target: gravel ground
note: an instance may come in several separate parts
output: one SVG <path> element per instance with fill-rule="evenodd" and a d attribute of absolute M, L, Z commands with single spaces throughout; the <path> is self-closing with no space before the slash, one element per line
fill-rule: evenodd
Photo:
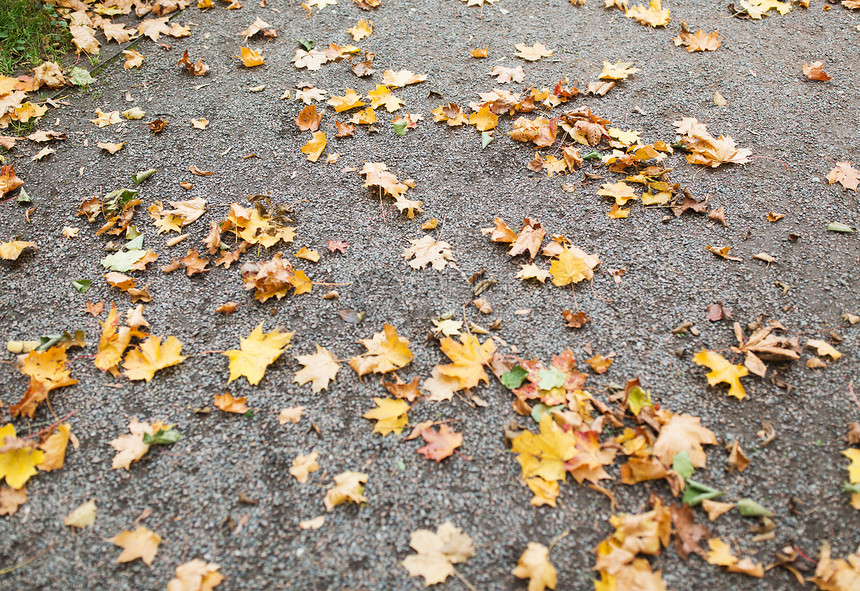
<path fill-rule="evenodd" d="M 699 416 L 724 445 L 738 438 L 753 462 L 743 474 L 728 473 L 725 450 L 712 445 L 702 479 L 726 491 L 726 500 L 750 496 L 775 511 L 775 540 L 753 544 L 749 520 L 731 513 L 709 524 L 700 510 L 697 519 L 765 564 L 787 543 L 813 557 L 826 539 L 840 557 L 860 545 L 860 519 L 839 489 L 846 476 L 844 428 L 860 414 L 847 392 L 856 374 L 858 336 L 840 317 L 859 310 L 856 264 L 860 255 L 856 235 L 827 232 L 830 220 L 860 227 L 856 194 L 823 181 L 834 160 L 860 162 L 857 138 L 860 127 L 860 12 L 822 4 L 753 22 L 732 18 L 723 3 L 668 0 L 673 19 L 668 29 L 650 30 L 592 0 L 581 8 L 560 0 L 539 3 L 509 0 L 479 8 L 448 0 L 390 2 L 369 14 L 343 0 L 308 17 L 299 4 L 270 0 L 266 8 L 187 10 L 176 19 L 194 30 L 166 51 L 147 39 L 136 48 L 147 57 L 140 71 L 109 64 L 92 87 L 50 111 L 39 126 L 69 133 L 49 159 L 29 161 L 40 146 L 26 143 L 15 166 L 37 208 L 28 221 L 14 200 L 0 206 L 2 233 L 38 242 L 39 251 L 1 265 L 0 318 L 5 340 L 83 328 L 93 354 L 101 327 L 85 310 L 85 301 L 116 301 L 121 312 L 131 303 L 99 277 L 106 238 L 74 213 L 83 198 L 131 184 L 130 175 L 152 166 L 160 171 L 142 185 L 136 223 L 163 264 L 195 247 L 230 204 L 262 192 L 296 210 L 297 239 L 285 254 L 304 246 L 324 251 L 328 239 L 348 241 L 346 254 L 324 254 L 320 263 L 297 263 L 314 281 L 340 283 L 338 300 L 319 299 L 328 288 L 260 305 L 245 291 L 236 266 L 199 275 L 164 274 L 154 266 L 142 276 L 155 298 L 145 313 L 154 334 L 177 336 L 193 356 L 144 384 L 102 374 L 86 356 L 70 363 L 77 384 L 51 396 L 56 416 L 68 414 L 81 446 L 69 451 L 64 469 L 37 475 L 28 484 L 29 501 L 13 516 L 0 519 L 0 568 L 49 552 L 0 579 L 3 589 L 163 589 L 179 563 L 199 556 L 221 564 L 225 589 L 419 589 L 401 566 L 412 530 L 451 521 L 473 537 L 478 554 L 457 569 L 478 589 L 524 589 L 526 584 L 510 574 L 528 541 L 548 542 L 568 530 L 552 551 L 561 589 L 590 589 L 595 545 L 612 531 L 607 497 L 570 481 L 563 484 L 558 508 L 531 506 L 514 456 L 505 450 L 502 428 L 513 416 L 511 394 L 495 380 L 474 390 L 489 406 L 475 409 L 463 402 L 417 404 L 410 421 L 453 419 L 464 436 L 463 454 L 435 464 L 414 453 L 420 442 L 371 434 L 371 423 L 361 417 L 385 391 L 372 376 L 361 381 L 344 365 L 330 390 L 315 394 L 291 382 L 300 365 L 292 358 L 322 344 L 343 360 L 364 350 L 357 342 L 390 323 L 412 342 L 415 359 L 399 376 L 426 376 L 445 356 L 425 339 L 433 317 L 450 310 L 482 325 L 501 318 L 500 338 L 526 356 L 545 360 L 569 347 L 583 360 L 586 348 L 618 355 L 608 374 L 589 376 L 588 389 L 603 398 L 607 386 L 638 376 L 662 406 Z M 588 106 L 620 128 L 641 130 L 644 140 L 673 140 L 672 122 L 686 115 L 706 122 L 714 135 L 729 134 L 756 156 L 748 165 L 703 169 L 671 156 L 672 178 L 726 211 L 727 228 L 696 215 L 666 218 L 667 210 L 636 207 L 626 220 L 610 220 L 596 180 L 581 185 L 583 173 L 551 178 L 525 169 L 535 151 L 506 137 L 512 121 L 503 117 L 495 141 L 482 151 L 479 132 L 432 123 L 431 110 L 443 102 L 469 103 L 498 85 L 486 75 L 493 65 L 524 66 L 526 82 L 510 87 L 550 86 L 565 75 L 580 88 L 597 77 L 604 61 L 632 60 L 641 71 L 602 98 L 578 97 L 562 108 Z M 767 314 L 804 339 L 838 333 L 844 357 L 825 370 L 806 369 L 805 360 L 779 368 L 789 393 L 767 380 L 745 378 L 748 396 L 741 402 L 708 385 L 691 355 L 700 348 L 725 349 L 734 343 L 730 322 L 707 322 L 706 306 L 722 301 L 742 324 Z M 302 105 L 279 96 L 304 80 L 339 96 L 347 86 L 362 94 L 374 88 L 386 68 L 427 74 L 430 80 L 395 92 L 425 119 L 404 137 L 395 136 L 388 113 L 380 113 L 379 133 L 335 139 L 333 121 L 348 118 L 327 110 L 323 124 L 336 164 L 309 163 L 299 151 L 309 137 L 292 122 Z M 513 225 L 527 215 L 601 258 L 601 272 L 575 290 L 519 281 L 516 262 L 479 233 L 498 215 Z M 670 548 L 654 561 L 670 589 L 800 589 L 790 573 L 776 567 L 762 579 L 728 573 L 694 556 L 685 562 Z M 296 331 L 292 347 L 255 388 L 240 380 L 229 385 L 226 357 L 204 352 L 231 349 L 259 323 Z M 356 45 L 376 53 L 374 78 L 357 79 L 344 61 L 310 73 L 291 65 L 295 39 L 314 39 L 319 47 L 351 40 L 345 30 L 360 18 L 373 19 L 374 33 Z M 131 417 L 172 422 L 186 436 L 173 446 L 154 448 L 128 471 L 111 469 L 111 440 L 124 433 Z M 354 171 L 366 161 L 383 162 L 400 178 L 412 178 L 426 213 L 411 221 L 381 205 Z M 192 238 L 169 249 L 145 213 L 151 202 L 205 197 L 207 214 L 187 228 Z M 430 216 L 441 220 L 433 235 L 451 243 L 458 269 L 413 271 L 401 254 Z M 368 504 L 337 507 L 317 531 L 301 531 L 298 522 L 324 513 L 322 498 L 335 473 L 366 470 Z M 120 551 L 107 540 L 129 526 L 146 507 L 153 513 L 141 523 L 164 537 L 154 564 L 113 562 Z M 237 60 L 242 31 L 258 16 L 279 29 L 276 41 L 251 40 L 250 46 L 264 49 L 267 65 L 247 70 Z M 156 136 L 140 121 L 99 129 L 88 122 L 96 113 L 134 106 L 171 122 Z M 715 53 L 689 53 L 671 43 L 682 19 L 694 29 L 719 30 L 723 46 Z M 642 511 L 651 492 L 670 496 L 666 484 L 621 485 L 615 467 L 610 485 L 622 512 Z M 247 398 L 255 416 L 193 413 L 224 390 Z M 488 318 L 474 310 L 468 276 L 481 270 L 499 282 L 484 294 L 494 310 Z M 69 511 L 95 496 L 99 509 L 95 526 L 72 532 L 61 521 Z M 318 450 L 322 469 L 301 486 L 287 472 L 295 455 Z M 0 374 L 4 401 L 15 402 L 27 384 L 10 362 Z M 514 44 L 537 41 L 555 52 L 536 64 L 514 58 Z M 209 76 L 194 79 L 174 64 L 185 49 L 211 66 Z M 578 305 L 594 320 L 578 331 L 565 328 L 560 312 Z M 832 82 L 810 82 L 801 73 L 802 63 L 822 59 Z M 308 408 L 299 425 L 278 426 L 278 409 L 299 404 Z M 758 447 L 762 419 L 772 422 L 778 435 L 768 447 Z M 110 157 L 94 146 L 97 141 L 127 141 L 126 149 Z M 730 245 L 741 262 L 720 260 L 704 248 Z M 362 324 L 344 323 L 337 313 L 345 308 L 367 312 Z M 701 335 L 676 337 L 671 330 L 689 319 Z M 224 318 L 214 310 L 227 300 L 241 303 L 238 312 Z M 70 284 L 77 278 L 93 278 L 92 290 L 82 296 Z M 35 430 L 53 421 L 44 407 L 30 426 Z M 490 59 L 474 60 L 468 50 L 488 45 Z M 74 241 L 59 235 L 63 225 L 82 228 Z M 206 130 L 190 129 L 189 118 L 208 118 Z M 769 265 L 751 257 L 764 250 L 777 260 Z M 212 177 L 193 177 L 188 166 L 216 172 Z M 777 224 L 764 221 L 770 211 L 787 214 Z M 712 103 L 715 90 L 729 101 L 726 107 Z M 560 189 L 564 182 L 579 185 L 574 195 Z M 625 268 L 620 284 L 607 271 Z M 445 588 L 464 588 L 455 578 Z"/>

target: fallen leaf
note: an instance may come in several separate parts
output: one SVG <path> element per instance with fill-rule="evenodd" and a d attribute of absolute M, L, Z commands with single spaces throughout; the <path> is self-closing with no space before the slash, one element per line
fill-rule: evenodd
<path fill-rule="evenodd" d="M 410 533 L 410 547 L 418 553 L 406 557 L 401 563 L 412 577 L 423 576 L 426 586 L 442 583 L 450 576 L 454 574 L 454 564 L 462 563 L 476 554 L 471 538 L 448 520 L 437 528 L 436 533 L 430 530 L 420 529 Z"/>
<path fill-rule="evenodd" d="M 363 414 L 362 417 L 368 419 L 377 421 L 373 430 L 374 433 L 380 433 L 383 437 L 392 432 L 399 435 L 408 423 L 407 412 L 410 406 L 406 401 L 397 399 L 374 398 L 377 407 Z"/>
<path fill-rule="evenodd" d="M 823 61 L 816 61 L 808 64 L 804 61 L 803 68 L 803 73 L 808 79 L 819 81 L 827 81 L 832 78 L 823 71 Z"/>
<path fill-rule="evenodd" d="M 162 346 L 161 337 L 150 336 L 137 347 L 129 351 L 125 358 L 123 365 L 125 369 L 124 375 L 131 380 L 143 380 L 149 382 L 157 371 L 180 363 L 188 358 L 180 355 L 183 344 L 175 337 L 171 336 L 167 337 Z"/>
<path fill-rule="evenodd" d="M 278 417 L 278 421 L 281 426 L 289 422 L 296 424 L 301 420 L 305 407 L 299 406 L 297 407 L 285 408 L 280 411 Z"/>
<path fill-rule="evenodd" d="M 64 523 L 66 526 L 75 527 L 82 529 L 90 526 L 95 522 L 97 509 L 95 499 L 91 500 L 79 506 L 64 518 Z"/>
<path fill-rule="evenodd" d="M 265 64 L 265 61 L 262 55 L 256 51 L 247 47 L 240 47 L 240 58 L 245 67 L 249 68 L 259 66 Z"/>
<path fill-rule="evenodd" d="M 167 587 L 167 591 L 211 591 L 226 578 L 217 570 L 221 567 L 216 563 L 207 562 L 201 559 L 194 559 L 176 567 L 175 572 L 175 577 L 168 582 Z"/>
<path fill-rule="evenodd" d="M 322 469 L 316 461 L 320 453 L 315 451 L 305 455 L 298 455 L 293 461 L 289 473 L 294 476 L 299 483 L 303 483 L 307 482 L 310 473 Z"/>
<path fill-rule="evenodd" d="M 301 385 L 311 381 L 312 393 L 317 393 L 322 390 L 328 389 L 330 381 L 334 380 L 339 370 L 339 366 L 337 358 L 329 352 L 326 348 L 316 345 L 316 354 L 296 356 L 296 360 L 304 366 L 295 376 L 293 381 Z"/>
<path fill-rule="evenodd" d="M 409 262 L 409 266 L 414 269 L 421 269 L 429 265 L 434 269 L 442 271 L 447 265 L 453 266 L 453 257 L 450 244 L 444 241 L 438 241 L 431 236 L 426 235 L 421 238 L 410 240 L 410 246 L 403 251 L 404 258 Z"/>
<path fill-rule="evenodd" d="M 221 410 L 225 412 L 239 414 L 245 414 L 249 409 L 245 403 L 247 399 L 246 397 L 235 398 L 227 392 L 223 395 L 215 395 L 214 400 L 214 405 Z"/>
<path fill-rule="evenodd" d="M 140 558 L 147 566 L 151 566 L 158 550 L 162 538 L 147 528 L 139 525 L 135 530 L 131 531 L 126 530 L 108 540 L 123 549 L 123 552 L 117 557 L 116 562 L 122 563 L 131 561 Z"/>
<path fill-rule="evenodd" d="M 440 426 L 438 431 L 429 428 L 423 429 L 420 433 L 427 445 L 415 450 L 424 457 L 439 462 L 443 459 L 452 455 L 455 449 L 462 445 L 463 438 L 462 434 L 456 433 L 444 424 Z"/>
<path fill-rule="evenodd" d="M 281 332 L 277 329 L 269 333 L 264 334 L 262 328 L 262 321 L 251 333 L 247 338 L 240 338 L 240 350 L 229 350 L 224 353 L 230 360 L 229 368 L 230 372 L 229 383 L 240 377 L 245 376 L 250 385 L 256 385 L 262 380 L 267 367 L 281 356 L 294 334 L 293 332 Z"/>
<path fill-rule="evenodd" d="M 705 366 L 712 370 L 706 376 L 709 384 L 712 386 L 722 383 L 727 383 L 730 387 L 728 394 L 742 400 L 746 394 L 744 389 L 740 382 L 740 378 L 749 374 L 748 369 L 741 365 L 733 365 L 723 357 L 715 352 L 703 349 L 694 356 L 694 362 L 699 365 Z"/>
<path fill-rule="evenodd" d="M 553 51 L 547 49 L 541 42 L 536 42 L 533 46 L 529 47 L 523 43 L 516 44 L 515 48 L 518 50 L 514 55 L 527 61 L 537 61 L 543 58 L 553 55 Z"/>
<path fill-rule="evenodd" d="M 328 490 L 324 498 L 324 504 L 328 512 L 335 507 L 347 501 L 359 504 L 367 501 L 363 494 L 364 490 L 363 484 L 368 481 L 368 475 L 363 473 L 348 471 L 334 476 L 335 485 Z"/>
<path fill-rule="evenodd" d="M 409 347 L 409 340 L 398 335 L 394 327 L 386 323 L 381 333 L 375 333 L 371 339 L 361 339 L 361 343 L 366 347 L 366 352 L 350 359 L 349 364 L 360 377 L 372 372 L 381 373 L 387 373 L 406 366 L 414 357 Z"/>
<path fill-rule="evenodd" d="M 528 591 L 543 591 L 547 588 L 556 589 L 557 575 L 556 570 L 549 560 L 549 549 L 540 543 L 530 542 L 519 559 L 518 563 L 512 574 L 521 579 L 529 578 Z"/>

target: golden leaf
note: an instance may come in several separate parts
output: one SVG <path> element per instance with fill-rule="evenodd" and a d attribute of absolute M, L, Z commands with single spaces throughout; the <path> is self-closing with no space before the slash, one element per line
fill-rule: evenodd
<path fill-rule="evenodd" d="M 363 418 L 377 421 L 373 430 L 374 433 L 379 433 L 384 436 L 392 432 L 399 435 L 408 423 L 407 412 L 410 406 L 408 402 L 400 399 L 396 399 L 374 398 L 377 407 L 365 413 Z"/>
<path fill-rule="evenodd" d="M 123 363 L 125 370 L 124 374 L 131 380 L 144 380 L 148 382 L 153 378 L 156 371 L 178 364 L 188 358 L 180 355 L 183 344 L 174 336 L 167 337 L 162 345 L 160 337 L 150 336 L 137 347 L 129 351 Z"/>
<path fill-rule="evenodd" d="M 131 561 L 140 558 L 147 566 L 151 566 L 156 554 L 162 538 L 147 528 L 139 525 L 135 530 L 131 531 L 126 530 L 108 540 L 123 549 L 123 552 L 117 557 L 116 562 L 122 563 Z"/>
<path fill-rule="evenodd" d="M 694 362 L 699 365 L 705 366 L 712 370 L 706 376 L 709 384 L 713 386 L 719 383 L 725 383 L 731 385 L 728 394 L 741 400 L 746 396 L 745 391 L 740 382 L 740 378 L 749 375 L 748 369 L 742 365 L 734 365 L 717 353 L 703 349 L 694 356 Z"/>
<path fill-rule="evenodd" d="M 223 353 L 231 360 L 229 366 L 230 372 L 228 383 L 244 375 L 250 385 L 257 385 L 264 376 L 267 367 L 281 356 L 295 332 L 281 332 L 277 330 L 264 334 L 262 328 L 262 321 L 251 333 L 247 338 L 240 339 L 240 349 L 227 351 Z"/>
<path fill-rule="evenodd" d="M 361 343 L 367 348 L 366 352 L 350 359 L 349 364 L 360 377 L 372 372 L 379 373 L 387 373 L 406 366 L 414 357 L 409 347 L 409 340 L 398 335 L 394 327 L 386 323 L 383 328 L 383 332 L 375 333 L 371 339 L 361 339 Z"/>
<path fill-rule="evenodd" d="M 335 485 L 327 491 L 323 501 L 327 511 L 331 511 L 335 507 L 347 501 L 359 504 L 367 501 L 363 494 L 364 489 L 362 485 L 368 481 L 368 475 L 363 473 L 348 471 L 334 476 Z"/>
<path fill-rule="evenodd" d="M 307 155 L 307 159 L 312 162 L 316 162 L 319 158 L 327 144 L 326 138 L 324 132 L 316 131 L 318 132 L 313 132 L 312 139 L 307 142 L 301 149 L 301 152 Z"/>
<path fill-rule="evenodd" d="M 557 574 L 556 570 L 549 560 L 549 549 L 540 543 L 530 542 L 519 559 L 517 566 L 511 573 L 521 579 L 529 578 L 528 591 L 545 591 L 546 588 L 555 589 L 557 580 Z"/>

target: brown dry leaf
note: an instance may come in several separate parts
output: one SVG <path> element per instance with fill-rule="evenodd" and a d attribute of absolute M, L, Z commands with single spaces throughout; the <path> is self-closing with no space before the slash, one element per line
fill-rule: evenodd
<path fill-rule="evenodd" d="M 271 33 L 276 33 L 272 26 L 258 17 L 247 29 L 239 32 L 240 36 L 241 34 L 246 42 L 251 37 L 262 31 L 268 37 L 277 36 Z"/>
<path fill-rule="evenodd" d="M 700 524 L 696 524 L 693 508 L 686 504 L 681 506 L 671 506 L 673 524 L 676 535 L 674 541 L 675 548 L 681 558 L 685 560 L 689 557 L 690 553 L 695 553 L 705 557 L 706 551 L 698 544 L 701 540 L 707 538 L 708 534 L 707 528 Z"/>
<path fill-rule="evenodd" d="M 97 142 L 97 147 L 106 151 L 110 154 L 114 154 L 123 148 L 127 144 L 123 143 L 115 143 Z"/>
<path fill-rule="evenodd" d="M 214 405 L 221 410 L 225 412 L 239 414 L 244 414 L 248 412 L 249 408 L 246 404 L 247 397 L 234 398 L 231 394 L 226 393 L 222 395 L 214 395 Z"/>
<path fill-rule="evenodd" d="M 412 402 L 421 397 L 421 393 L 418 389 L 419 377 L 415 377 L 411 382 L 404 382 L 395 374 L 396 382 L 387 382 L 383 381 L 382 384 L 389 392 L 397 398 L 404 399 Z"/>
<path fill-rule="evenodd" d="M 194 63 L 189 59 L 188 50 L 186 49 L 181 59 L 177 63 L 177 65 L 184 65 L 189 74 L 196 76 L 202 76 L 208 73 L 209 69 L 209 66 L 203 63 L 202 58 L 195 63 Z"/>
<path fill-rule="evenodd" d="M 225 315 L 225 316 L 230 314 L 234 312 L 238 309 L 238 304 L 235 302 L 226 302 L 220 306 L 216 309 L 216 313 L 221 313 Z"/>
<path fill-rule="evenodd" d="M 166 120 L 159 119 L 155 119 L 147 123 L 151 131 L 155 134 L 160 133 L 166 126 L 169 122 Z"/>
<path fill-rule="evenodd" d="M 105 302 L 101 301 L 96 304 L 91 303 L 93 302 L 87 301 L 86 304 L 86 310 L 91 316 L 96 317 L 102 313 L 104 307 L 104 303 Z"/>
<path fill-rule="evenodd" d="M 123 549 L 123 552 L 117 557 L 116 562 L 122 563 L 131 561 L 140 558 L 147 566 L 151 566 L 156 554 L 162 538 L 147 528 L 139 525 L 135 530 L 131 531 L 126 530 L 108 540 Z"/>
<path fill-rule="evenodd" d="M 16 489 L 3 484 L 0 488 L 0 516 L 5 515 L 13 515 L 18 509 L 22 505 L 27 501 L 27 496 L 25 487 Z"/>
<path fill-rule="evenodd" d="M 317 131 L 323 117 L 318 113 L 315 105 L 311 104 L 302 109 L 296 118 L 296 123 L 300 130 L 305 131 Z"/>
<path fill-rule="evenodd" d="M 540 543 L 530 542 L 519 559 L 516 568 L 512 571 L 513 575 L 521 579 L 529 578 L 528 591 L 545 591 L 546 588 L 555 589 L 557 581 L 557 574 L 556 570 L 549 560 L 549 549 Z"/>
<path fill-rule="evenodd" d="M 749 459 L 746 456 L 740 446 L 739 442 L 736 439 L 729 447 L 730 454 L 727 461 L 730 468 L 736 469 L 737 471 L 742 472 L 747 469 L 750 463 Z"/>
<path fill-rule="evenodd" d="M 822 591 L 856 591 L 860 582 L 860 552 L 856 552 L 850 555 L 845 559 L 832 560 L 829 542 L 824 542 L 820 551 L 819 560 L 815 572 L 815 577 L 811 580 L 817 584 Z"/>
<path fill-rule="evenodd" d="M 94 36 L 95 31 L 92 27 L 74 24 L 71 24 L 68 29 L 72 37 L 72 41 L 76 47 L 75 54 L 86 53 L 92 55 L 98 55 L 100 52 L 100 44 Z"/>
<path fill-rule="evenodd" d="M 124 50 L 122 52 L 125 57 L 125 61 L 123 65 L 124 69 L 140 68 L 142 66 L 145 56 L 132 49 Z"/>
<path fill-rule="evenodd" d="M 702 507 L 708 515 L 709 520 L 713 521 L 723 514 L 735 507 L 735 503 L 724 503 L 715 501 L 708 499 L 702 500 Z"/>
<path fill-rule="evenodd" d="M 320 452 L 315 451 L 305 455 L 298 455 L 293 461 L 289 473 L 294 476 L 299 483 L 303 483 L 307 482 L 310 473 L 320 470 L 321 468 L 317 461 Z"/>
<path fill-rule="evenodd" d="M 484 48 L 477 48 L 470 50 L 470 55 L 474 58 L 479 59 L 488 57 L 488 52 L 489 46 L 488 46 Z"/>
<path fill-rule="evenodd" d="M 0 198 L 2 198 L 24 184 L 24 183 L 15 173 L 14 164 L 0 166 Z"/>
<path fill-rule="evenodd" d="M 816 61 L 808 64 L 804 61 L 803 68 L 803 73 L 808 79 L 819 81 L 828 81 L 832 78 L 823 71 L 823 61 Z"/>
<path fill-rule="evenodd" d="M 575 313 L 569 310 L 563 310 L 563 317 L 569 328 L 582 328 L 590 319 L 585 312 L 579 311 Z"/>

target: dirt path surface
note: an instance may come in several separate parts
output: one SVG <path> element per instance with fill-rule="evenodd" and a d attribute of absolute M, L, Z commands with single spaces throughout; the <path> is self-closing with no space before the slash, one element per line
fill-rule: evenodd
<path fill-rule="evenodd" d="M 857 235 L 827 231 L 830 221 L 860 227 L 856 193 L 824 180 L 836 161 L 860 161 L 860 11 L 819 2 L 759 20 L 734 19 L 724 4 L 670 0 L 671 24 L 654 30 L 592 0 L 585 4 L 504 0 L 480 8 L 451 0 L 386 2 L 369 13 L 345 0 L 308 13 L 297 4 L 270 0 L 265 8 L 249 1 L 239 10 L 187 8 L 175 17 L 192 35 L 134 45 L 146 57 L 141 69 L 124 69 L 121 59 L 105 67 L 87 91 L 67 93 L 37 126 L 69 135 L 42 161 L 30 160 L 43 146 L 23 140 L 5 159 L 13 164 L 33 204 L 0 203 L 0 232 L 39 246 L 0 266 L 0 326 L 7 341 L 83 329 L 89 346 L 68 351 L 73 386 L 55 390 L 32 419 L 3 417 L 23 436 L 66 416 L 81 447 L 68 450 L 63 469 L 34 475 L 27 484 L 28 502 L 0 521 L 0 569 L 40 557 L 0 578 L 3 589 L 164 589 L 178 565 L 196 557 L 219 564 L 224 589 L 422 589 L 399 563 L 410 553 L 410 532 L 451 522 L 473 538 L 475 554 L 456 569 L 475 589 L 524 589 L 528 583 L 511 574 L 529 541 L 552 546 L 559 589 L 591 589 L 596 546 L 614 531 L 611 514 L 648 512 L 652 493 L 676 505 L 666 480 L 622 484 L 620 451 L 601 482 L 618 504 L 567 475 L 555 506 L 533 506 L 516 455 L 506 448 L 504 428 L 513 418 L 536 434 L 538 424 L 511 408 L 516 397 L 494 377 L 450 401 L 413 403 L 402 435 L 371 433 L 373 397 L 391 398 L 374 373 L 360 378 L 345 362 L 326 391 L 295 383 L 299 355 L 313 354 L 317 343 L 344 361 L 366 350 L 358 341 L 391 326 L 409 341 L 414 360 L 396 373 L 406 381 L 429 378 L 434 366 L 449 363 L 430 331 L 443 313 L 490 330 L 498 354 L 550 362 L 570 348 L 595 400 L 620 409 L 616 388 L 637 377 L 659 407 L 696 416 L 717 438 L 693 479 L 725 492 L 719 502 L 751 498 L 772 511 L 773 535 L 753 542 L 762 521 L 731 511 L 711 523 L 700 506 L 694 517 L 741 555 L 767 567 L 787 545 L 815 560 L 824 541 L 842 558 L 860 545 L 860 518 L 840 486 L 848 480 L 845 433 L 860 411 L 848 388 L 857 375 L 858 333 L 842 316 L 859 312 Z M 434 123 L 431 111 L 451 101 L 464 107 L 496 87 L 525 95 L 567 77 L 580 91 L 599 77 L 603 62 L 631 61 L 639 71 L 603 96 L 579 95 L 558 106 L 525 114 L 529 119 L 588 108 L 618 129 L 640 131 L 643 143 L 676 141 L 674 122 L 691 116 L 753 152 L 748 164 L 690 165 L 679 148 L 659 164 L 672 169 L 669 179 L 725 213 L 725 226 L 701 214 L 633 203 L 626 220 L 607 217 L 612 200 L 596 195 L 601 186 L 634 174 L 637 164 L 620 174 L 593 160 L 564 176 L 527 170 L 536 148 L 509 137 L 517 116 L 502 115 L 486 149 L 475 127 Z M 131 275 L 153 295 L 144 312 L 152 334 L 179 338 L 188 359 L 143 383 L 100 371 L 92 362 L 111 301 L 124 314 L 132 300 L 103 279 L 106 242 L 125 243 L 124 236 L 95 235 L 99 225 L 75 214 L 82 200 L 125 187 L 141 191 L 133 222 L 159 260 Z M 158 268 L 199 249 L 213 222 L 258 193 L 290 209 L 296 240 L 267 249 L 254 246 L 235 264 L 191 276 Z M 820 370 L 806 367 L 815 351 L 805 346 L 794 363 L 768 363 L 767 377 L 745 376 L 743 401 L 708 383 L 692 357 L 704 347 L 740 364 L 732 322 L 745 326 L 762 318 L 784 324 L 783 338 L 826 340 L 843 354 Z M 378 107 L 375 134 L 358 125 L 353 137 L 337 138 L 334 122 L 352 118 L 317 101 L 328 146 L 316 163 L 300 151 L 312 136 L 295 125 L 303 102 L 280 97 L 307 82 L 340 97 L 348 87 L 365 97 L 390 69 L 425 74 L 428 81 L 393 90 L 406 106 L 393 115 Z M 561 287 L 515 277 L 528 255 L 513 256 L 479 230 L 493 225 L 500 216 L 517 232 L 527 216 L 554 233 L 601 260 L 592 280 Z M 649 559 L 668 589 L 801 589 L 790 571 L 777 566 L 758 579 L 668 549 Z M 229 384 L 227 356 L 259 324 L 295 332 L 290 346 L 254 387 L 243 377 Z M 372 77 L 356 78 L 345 59 L 308 72 L 292 65 L 297 39 L 313 40 L 318 48 L 353 42 L 346 30 L 363 17 L 373 21 L 373 34 L 354 44 L 376 55 Z M 259 303 L 243 285 L 241 264 L 269 260 L 279 251 L 316 283 L 311 292 Z M 170 446 L 154 446 L 128 469 L 111 469 L 115 441 L 132 420 L 172 423 L 184 437 Z M 170 248 L 146 211 L 152 204 L 205 198 L 206 213 L 182 230 L 190 238 Z M 415 179 L 405 197 L 422 202 L 423 212 L 409 220 L 358 175 L 365 162 L 384 162 L 399 180 Z M 163 537 L 153 564 L 114 562 L 120 550 L 109 541 L 146 510 L 152 512 L 139 523 Z M 464 438 L 458 452 L 438 463 L 414 453 L 423 440 L 402 440 L 421 421 L 444 421 Z M 411 241 L 427 235 L 450 244 L 456 267 L 411 269 L 402 254 Z M 366 473 L 365 502 L 325 509 L 323 499 L 335 476 L 347 470 Z M 238 59 L 242 31 L 259 16 L 277 30 L 277 39 L 253 38 L 246 43 L 264 55 L 265 65 L 246 69 Z M 718 51 L 690 53 L 672 43 L 682 19 L 694 30 L 719 31 Z M 9 352 L 0 375 L 4 402 L 15 404 L 28 385 Z M 67 513 L 95 497 L 96 523 L 80 531 L 62 525 Z M 89 122 L 97 112 L 143 108 L 145 118 L 100 128 Z M 288 472 L 296 456 L 317 451 L 320 468 L 302 485 Z M 250 417 L 213 409 L 213 394 L 247 397 Z M 554 52 L 536 63 L 515 58 L 515 44 L 539 42 Z M 751 462 L 744 472 L 730 471 L 724 446 L 738 440 Z M 486 74 L 495 66 L 524 67 L 524 82 L 500 84 Z M 207 75 L 194 78 L 175 64 L 185 50 L 211 67 Z M 392 117 L 409 112 L 425 117 L 403 137 L 395 134 Z M 493 310 L 485 316 L 471 303 L 478 280 L 496 280 L 481 296 Z M 808 81 L 801 66 L 820 59 L 832 81 Z M 596 375 L 583 360 L 615 351 L 609 371 Z M 563 310 L 583 310 L 591 320 L 578 330 L 565 326 Z M 281 408 L 306 407 L 300 423 L 278 424 Z M 717 302 L 732 310 L 730 318 L 709 322 L 706 309 Z M 624 432 L 604 418 L 599 435 L 604 444 Z M 317 264 L 292 256 L 303 245 L 322 254 Z M 96 142 L 126 142 L 114 156 L 96 147 Z M 298 523 L 325 514 L 322 528 L 302 530 Z M 159 171 L 136 187 L 131 176 L 151 167 Z M 97 320 L 86 312 L 86 301 L 107 305 Z M 776 438 L 762 446 L 763 421 L 773 426 Z M 344 309 L 365 313 L 360 323 L 343 321 Z M 145 123 L 158 117 L 169 124 L 155 135 Z M 240 305 L 230 316 L 214 311 L 230 300 Z M 71 285 L 83 277 L 93 282 L 85 295 Z M 330 239 L 348 243 L 345 253 L 328 251 Z M 488 46 L 488 59 L 473 59 L 469 50 Z M 727 261 L 705 248 L 731 246 Z M 443 587 L 464 590 L 463 580 L 451 576 Z M 81 229 L 73 240 L 60 234 L 65 225 Z M 207 129 L 192 129 L 191 118 L 207 118 Z M 434 231 L 420 228 L 431 217 L 440 221 Z M 560 155 L 557 143 L 540 153 Z M 188 167 L 215 173 L 197 177 Z"/>

